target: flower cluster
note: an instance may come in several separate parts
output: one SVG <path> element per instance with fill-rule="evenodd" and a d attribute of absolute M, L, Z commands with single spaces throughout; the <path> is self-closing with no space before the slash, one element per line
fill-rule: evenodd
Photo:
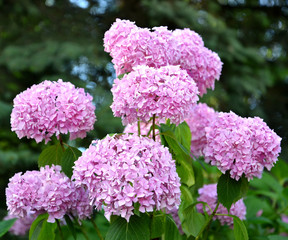
<path fill-rule="evenodd" d="M 22 175 L 21 173 L 17 173 L 11 178 L 7 188 L 6 189 L 6 200 L 9 212 L 10 215 L 14 215 L 20 218 L 24 218 L 31 214 L 39 214 L 45 212 L 49 214 L 48 222 L 53 222 L 57 219 L 63 218 L 65 214 L 73 213 L 80 218 L 85 218 L 90 216 L 92 211 L 92 207 L 90 207 L 87 195 L 85 196 L 84 190 L 78 187 L 76 188 L 73 182 L 63 173 L 61 173 L 61 166 L 53 166 L 51 167 L 47 166 L 40 168 L 40 171 L 28 171 Z"/>
<path fill-rule="evenodd" d="M 180 180 L 176 172 L 175 163 L 168 150 L 159 143 L 148 138 L 135 135 L 124 134 L 120 135 L 108 136 L 101 140 L 93 141 L 91 145 L 75 163 L 72 179 L 75 179 L 76 185 L 83 186 L 88 189 L 89 195 L 92 205 L 99 209 L 104 208 L 105 215 L 108 219 L 112 215 L 120 215 L 128 221 L 133 212 L 135 204 L 138 203 L 140 212 L 150 212 L 154 210 L 167 209 L 172 209 L 180 205 Z"/>
<path fill-rule="evenodd" d="M 19 138 L 25 137 L 35 139 L 37 143 L 42 141 L 44 139 L 47 144 L 53 134 L 57 135 L 70 133 L 70 139 L 83 138 L 86 136 L 86 132 L 93 129 L 93 125 L 96 120 L 95 112 L 95 107 L 92 102 L 92 96 L 84 92 L 84 89 L 80 88 L 75 88 L 75 86 L 68 82 L 63 82 L 60 78 L 57 82 L 45 81 L 37 85 L 33 85 L 32 87 L 17 95 L 14 100 L 14 106 L 11 115 L 11 121 L 12 131 L 15 131 Z"/>
<path fill-rule="evenodd" d="M 126 75 L 121 79 L 116 79 L 111 90 L 113 95 L 113 102 L 111 106 L 114 116 L 121 117 L 124 125 L 130 124 L 137 121 L 138 119 L 147 123 L 154 115 L 159 118 L 159 121 L 165 120 L 165 118 L 169 118 L 171 122 L 177 124 L 181 123 L 191 110 L 191 108 L 198 100 L 198 90 L 196 85 L 192 78 L 188 75 L 186 71 L 180 69 L 179 66 L 167 66 L 156 69 L 148 66 L 136 66 L 132 72 Z"/>
<path fill-rule="evenodd" d="M 228 113 L 218 113 L 217 118 L 209 126 L 205 128 L 207 141 L 207 145 L 204 149 L 205 161 L 217 166 L 223 173 L 226 171 L 230 171 L 231 177 L 237 180 L 244 174 L 249 181 L 254 177 L 261 177 L 265 166 L 269 171 L 273 165 L 277 160 L 277 158 L 281 149 L 280 144 L 281 138 L 272 130 L 271 130 L 263 120 L 257 117 L 253 118 L 244 118 L 237 116 L 234 112 Z"/>
<path fill-rule="evenodd" d="M 217 204 L 217 184 L 209 184 L 204 186 L 198 190 L 199 196 L 196 201 L 201 201 L 206 202 L 213 212 Z M 233 204 L 232 205 L 230 209 L 229 214 L 234 215 L 238 217 L 242 220 L 246 219 L 245 218 L 246 212 L 246 207 L 242 198 L 235 203 Z M 214 215 L 214 220 L 218 219 L 222 225 L 226 224 L 230 226 L 233 226 L 233 218 L 228 216 L 224 216 Z M 216 214 L 228 214 L 228 212 L 226 208 L 221 204 L 219 204 L 219 206 L 216 212 Z M 212 213 L 210 210 L 207 206 L 202 206 L 202 204 L 197 204 L 196 206 L 198 211 L 202 213 L 203 213 L 203 207 L 209 214 L 209 211 L 211 215 Z"/>
<path fill-rule="evenodd" d="M 207 143 L 205 128 L 211 124 L 215 118 L 217 114 L 214 110 L 214 109 L 209 107 L 204 103 L 200 103 L 196 105 L 195 105 L 192 110 L 188 118 L 185 119 L 190 128 L 191 134 L 192 135 L 191 142 L 191 153 L 196 157 L 204 156 L 203 155 L 203 150 Z"/>
<path fill-rule="evenodd" d="M 3 219 L 6 220 L 17 218 L 17 219 L 13 225 L 9 230 L 13 235 L 18 235 L 16 236 L 24 235 L 27 233 L 31 226 L 33 222 L 37 217 L 37 214 L 33 213 L 35 214 L 26 214 L 28 215 L 22 218 L 17 217 L 19 216 L 8 215 Z"/>
<path fill-rule="evenodd" d="M 188 29 L 170 31 L 165 27 L 155 27 L 152 32 L 149 29 L 137 27 L 133 22 L 118 19 L 105 34 L 104 41 L 105 51 L 109 52 L 112 58 L 116 70 L 116 74 L 118 75 L 132 71 L 133 67 L 140 65 L 146 65 L 152 67 L 158 68 L 162 66 L 173 65 L 180 65 L 181 69 L 185 69 L 196 82 L 201 96 L 206 93 L 208 87 L 214 89 L 214 83 L 215 79 L 219 80 L 222 68 L 222 63 L 218 55 L 205 47 L 201 37 L 195 32 Z"/>

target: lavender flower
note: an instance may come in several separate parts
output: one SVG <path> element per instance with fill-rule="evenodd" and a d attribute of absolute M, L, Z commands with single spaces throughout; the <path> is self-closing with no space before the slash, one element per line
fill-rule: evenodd
<path fill-rule="evenodd" d="M 92 212 L 92 208 L 89 204 L 88 198 L 85 194 L 84 190 L 75 187 L 74 183 L 63 173 L 61 173 L 61 166 L 46 166 L 40 168 L 40 171 L 28 171 L 22 175 L 21 173 L 17 173 L 11 178 L 7 188 L 6 189 L 6 201 L 10 214 L 20 218 L 24 218 L 31 214 L 39 214 L 45 212 L 49 214 L 48 222 L 53 222 L 57 219 L 62 219 L 65 214 L 73 213 L 79 217 L 79 219 L 89 217 Z"/>
<path fill-rule="evenodd" d="M 108 219 L 112 215 L 120 215 L 128 221 L 133 212 L 135 204 L 139 202 L 139 212 L 150 212 L 155 209 L 159 210 L 164 208 L 169 209 L 179 206 L 180 202 L 180 180 L 176 172 L 175 163 L 168 150 L 159 143 L 145 137 L 140 137 L 133 135 L 123 134 L 125 135 L 115 135 L 112 137 L 108 136 L 101 140 L 93 141 L 91 145 L 75 163 L 74 171 L 72 177 L 75 181 L 76 185 L 87 188 L 92 205 L 99 209 L 104 208 L 105 215 Z"/>
<path fill-rule="evenodd" d="M 201 96 L 206 93 L 206 89 L 210 88 L 214 89 L 214 83 L 215 79 L 219 80 L 222 68 L 222 63 L 218 55 L 205 47 L 202 38 L 195 32 L 188 29 L 170 31 L 165 27 L 154 27 L 152 32 L 146 28 L 145 29 L 137 27 L 133 22 L 118 19 L 105 34 L 104 41 L 105 51 L 109 52 L 116 69 L 116 74 L 119 75 L 124 73 L 131 72 L 134 67 L 140 65 L 145 65 L 157 68 L 170 65 L 179 65 L 181 69 L 186 70 L 196 83 Z"/>
<path fill-rule="evenodd" d="M 217 204 L 217 184 L 209 184 L 204 186 L 198 190 L 199 196 L 196 201 L 202 201 L 207 203 L 212 210 L 212 212 L 215 208 Z M 232 205 L 230 209 L 229 214 L 234 215 L 238 217 L 242 220 L 246 219 L 245 218 L 246 212 L 246 207 L 242 198 L 235 203 L 233 204 Z M 222 226 L 226 224 L 232 227 L 233 225 L 233 218 L 228 216 L 219 216 L 215 215 L 213 219 L 216 220 L 217 218 L 220 222 Z M 216 212 L 216 214 L 228 214 L 228 212 L 226 208 L 221 204 L 219 204 L 219 206 Z M 196 206 L 198 211 L 202 213 L 203 213 L 203 208 L 202 204 L 197 204 Z M 206 206 L 205 205 L 205 209 L 208 213 L 212 214 L 211 210 Z"/>
<path fill-rule="evenodd" d="M 250 180 L 254 177 L 261 178 L 264 167 L 266 167 L 269 171 L 276 161 L 281 149 L 280 145 L 281 139 L 276 133 L 267 126 L 265 122 L 259 118 L 244 118 L 237 116 L 234 112 L 228 113 L 219 113 L 215 121 L 211 123 L 209 127 L 205 128 L 207 141 L 207 145 L 204 149 L 205 161 L 212 165 L 216 165 L 222 172 L 230 171 L 231 177 L 237 180 L 243 175 Z"/>
<path fill-rule="evenodd" d="M 17 217 L 19 216 L 15 216 L 8 214 L 4 219 L 4 220 L 8 220 L 10 219 L 17 218 L 17 219 L 13 225 L 9 230 L 13 235 L 20 236 L 25 235 L 29 230 L 33 222 L 37 217 L 38 215 L 34 213 L 35 214 L 29 214 L 28 212 L 27 216 L 26 216 L 22 218 Z"/>
<path fill-rule="evenodd" d="M 191 111 L 189 117 L 185 119 L 188 125 L 189 125 L 192 137 L 191 140 L 191 153 L 196 157 L 204 156 L 203 155 L 203 150 L 205 147 L 207 143 L 206 135 L 205 131 L 205 127 L 208 127 L 214 120 L 216 116 L 216 113 L 213 108 L 208 107 L 205 103 L 200 103 L 196 105 L 195 105 Z"/>
<path fill-rule="evenodd" d="M 145 66 L 138 66 L 130 73 L 124 76 L 121 80 L 116 79 L 111 91 L 113 95 L 113 102 L 111 106 L 114 116 L 121 117 L 124 125 L 130 124 L 140 119 L 141 121 L 148 122 L 153 115 L 159 118 L 159 122 L 165 120 L 165 118 L 169 118 L 172 123 L 178 124 L 184 121 L 184 119 L 189 113 L 192 107 L 198 100 L 198 90 L 196 85 L 192 78 L 187 73 L 176 66 L 168 66 L 157 69 Z"/>
<path fill-rule="evenodd" d="M 86 136 L 86 132 L 93 129 L 93 125 L 96 119 L 95 112 L 95 107 L 92 103 L 92 97 L 84 92 L 84 89 L 77 88 L 69 82 L 63 82 L 61 79 L 56 82 L 45 81 L 37 85 L 33 85 L 32 87 L 17 95 L 14 100 L 14 106 L 11 115 L 11 121 L 12 131 L 15 131 L 17 135 L 20 139 L 25 136 L 28 138 L 34 138 L 37 143 L 42 141 L 44 139 L 46 144 L 48 142 L 53 134 L 57 135 L 70 133 L 70 139 L 83 138 Z"/>

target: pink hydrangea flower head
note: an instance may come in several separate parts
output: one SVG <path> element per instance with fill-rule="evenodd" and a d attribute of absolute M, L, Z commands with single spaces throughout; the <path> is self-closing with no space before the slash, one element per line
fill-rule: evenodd
<path fill-rule="evenodd" d="M 173 62 L 177 53 L 176 49 L 174 48 L 173 47 L 175 41 L 173 37 L 173 32 L 169 30 L 166 26 L 162 26 L 160 27 L 155 27 L 153 28 L 152 37 L 148 47 L 151 49 L 150 52 L 150 56 L 151 61 L 146 65 L 153 67 L 158 68 L 162 66 L 173 65 L 174 65 Z"/>
<path fill-rule="evenodd" d="M 152 31 L 146 28 L 140 28 L 130 21 L 117 19 L 110 29 L 105 34 L 104 41 L 105 51 L 109 52 L 112 58 L 117 75 L 131 72 L 134 66 L 143 65 L 157 68 L 169 65 L 178 65 L 183 69 L 187 71 L 196 82 L 201 96 L 207 92 L 207 88 L 214 88 L 215 79 L 219 80 L 222 68 L 222 63 L 218 55 L 205 47 L 201 36 L 195 32 L 188 29 L 177 29 L 172 32 L 165 27 L 154 27 Z"/>
<path fill-rule="evenodd" d="M 135 203 L 140 203 L 139 212 L 150 212 L 155 209 L 159 210 L 164 208 L 169 209 L 179 206 L 180 202 L 180 180 L 176 172 L 175 163 L 168 150 L 159 143 L 152 140 L 152 139 L 135 135 L 124 134 L 120 135 L 108 136 L 101 140 L 93 141 L 91 145 L 75 163 L 72 179 L 75 179 L 75 184 L 87 188 L 92 205 L 99 209 L 104 209 L 107 219 L 112 215 L 120 215 L 128 221 L 133 212 Z"/>
<path fill-rule="evenodd" d="M 208 106 L 204 103 L 198 103 L 198 104 L 194 106 L 188 118 L 186 118 L 186 121 L 190 128 L 191 134 L 192 135 L 191 142 L 191 153 L 196 157 L 204 156 L 203 155 L 203 150 L 207 143 L 205 128 L 205 127 L 209 126 L 210 123 L 213 122 L 217 114 L 214 109 Z"/>
<path fill-rule="evenodd" d="M 41 142 L 43 139 L 47 143 L 50 139 L 52 135 L 67 134 L 69 131 L 71 140 L 79 137 L 83 139 L 86 135 L 86 132 L 93 129 L 93 125 L 96 120 L 95 112 L 95 107 L 92 103 L 92 96 L 86 94 L 82 88 L 75 88 L 75 86 L 68 82 L 63 82 L 60 78 L 57 82 L 45 81 L 26 90 L 15 97 L 13 109 L 11 115 L 11 121 L 12 131 L 15 131 L 17 135 L 20 139 L 25 136 L 28 138 L 34 138 L 37 142 Z"/>
<path fill-rule="evenodd" d="M 207 92 L 207 88 L 211 88 L 214 89 L 215 79 L 219 80 L 221 73 L 223 64 L 220 59 L 218 55 L 205 47 L 201 37 L 196 33 L 188 29 L 180 30 L 178 29 L 173 32 L 173 36 L 175 39 L 173 47 L 177 50 L 177 55 L 174 59 L 173 65 L 179 65 L 188 72 L 195 81 L 199 90 L 201 96 Z"/>
<path fill-rule="evenodd" d="M 160 68 L 158 67 L 169 65 L 169 60 L 172 56 L 171 51 L 174 49 L 170 48 L 168 50 L 166 41 L 169 41 L 169 35 L 170 31 L 165 28 L 156 28 L 155 32 L 151 32 L 148 28 L 136 28 L 132 29 L 130 33 L 125 40 L 121 41 L 121 46 L 120 46 L 112 51 L 110 53 L 117 75 L 128 73 L 132 71 L 133 67 L 140 65 L 147 65 L 145 66 Z"/>
<path fill-rule="evenodd" d="M 121 80 L 116 79 L 112 87 L 113 101 L 111 107 L 115 117 L 121 117 L 124 125 L 131 124 L 137 121 L 138 119 L 144 122 L 148 122 L 154 115 L 159 118 L 159 122 L 169 118 L 172 123 L 178 124 L 184 121 L 184 118 L 188 116 L 192 106 L 198 101 L 198 90 L 196 85 L 192 78 L 185 71 L 180 69 L 179 66 L 167 66 L 156 69 L 151 67 L 143 66 L 138 66 L 130 73 L 124 76 Z"/>
<path fill-rule="evenodd" d="M 74 186 L 75 196 L 73 199 L 71 208 L 70 212 L 80 220 L 86 219 L 91 217 L 93 213 L 93 207 L 90 203 L 90 201 L 88 193 L 83 187 L 78 187 Z"/>
<path fill-rule="evenodd" d="M 147 46 L 151 39 L 151 33 L 149 29 L 143 28 L 138 28 L 132 30 L 129 36 L 122 43 L 121 47 L 114 50 L 114 52 L 111 52 L 111 56 L 113 57 L 112 61 L 115 67 L 116 73 L 118 75 L 132 71 L 133 66 L 144 65 L 150 65 L 149 63 L 153 62 L 153 57 L 152 59 L 153 54 L 151 52 L 151 48 L 148 48 Z"/>
<path fill-rule="evenodd" d="M 105 51 L 110 53 L 117 75 L 120 75 L 132 71 L 133 67 L 140 65 L 146 65 L 152 67 L 157 67 L 169 65 L 169 60 L 172 56 L 171 52 L 172 48 L 167 47 L 172 38 L 172 32 L 166 29 L 168 27 L 162 27 L 154 28 L 155 32 L 151 32 L 149 28 L 140 28 L 130 21 L 117 19 L 110 29 L 105 33 L 104 42 Z"/>
<path fill-rule="evenodd" d="M 33 213 L 35 214 L 27 214 L 27 216 L 20 218 L 17 216 L 10 215 L 10 214 L 5 217 L 4 220 L 7 220 L 17 218 L 17 219 L 13 225 L 9 230 L 10 233 L 17 236 L 22 236 L 26 234 L 29 230 L 33 222 L 37 217 L 37 214 Z"/>
<path fill-rule="evenodd" d="M 138 29 L 134 22 L 127 20 L 116 19 L 116 21 L 114 22 L 109 30 L 105 32 L 104 37 L 104 45 L 105 49 L 103 49 L 107 52 L 112 52 L 118 48 L 123 46 L 122 42 L 126 42 L 125 41 L 133 29 L 134 30 Z"/>
<path fill-rule="evenodd" d="M 274 163 L 276 162 L 280 152 L 281 152 L 281 139 L 274 131 L 270 129 L 267 125 L 262 119 L 258 117 L 250 118 L 246 119 L 248 126 L 252 132 L 252 155 L 253 159 L 261 164 L 269 170 L 273 167 Z"/>
<path fill-rule="evenodd" d="M 199 196 L 196 201 L 202 201 L 207 203 L 212 210 L 212 212 L 215 208 L 217 204 L 217 184 L 209 184 L 204 186 L 198 190 Z M 238 217 L 242 220 L 244 220 L 246 215 L 246 207 L 242 198 L 235 203 L 231 206 L 229 214 L 234 215 Z M 218 219 L 220 221 L 221 225 L 225 225 L 226 224 L 231 227 L 233 227 L 233 218 L 228 216 L 217 216 L 217 215 L 213 217 L 214 220 Z M 221 204 L 220 204 L 216 212 L 216 214 L 228 214 L 228 212 L 226 208 Z M 203 213 L 203 208 L 202 204 L 197 204 L 196 206 L 198 211 L 202 213 Z M 204 206 L 205 211 L 211 214 L 213 214 L 212 213 L 208 207 Z"/>
<path fill-rule="evenodd" d="M 205 128 L 206 134 L 207 144 L 204 150 L 205 161 L 212 165 L 216 165 L 220 171 L 224 172 L 229 171 L 231 177 L 237 180 L 244 174 L 249 181 L 255 177 L 261 178 L 264 167 L 265 167 L 269 170 L 277 160 L 280 150 L 280 142 L 281 138 L 262 121 L 258 118 L 244 118 L 237 116 L 234 112 L 228 113 L 219 113 L 215 121 Z"/>
<path fill-rule="evenodd" d="M 87 198 L 83 198 L 85 192 L 77 192 L 74 184 L 65 174 L 61 172 L 61 167 L 52 165 L 51 167 L 47 166 L 40 168 L 40 171 L 28 171 L 22 175 L 19 173 L 15 174 L 11 179 L 6 190 L 6 201 L 10 214 L 21 218 L 25 217 L 29 214 L 47 212 L 49 215 L 48 222 L 53 222 L 57 219 L 63 218 L 66 213 L 69 213 L 74 210 L 81 210 L 77 212 L 79 216 L 87 216 L 87 209 L 83 209 L 83 204 L 80 202 L 88 202 Z"/>
<path fill-rule="evenodd" d="M 31 213 L 35 213 L 36 211 L 35 207 L 37 203 L 37 195 L 41 185 L 41 180 L 39 175 L 39 171 L 28 171 L 22 175 L 22 173 L 16 173 L 10 180 L 6 189 L 6 202 L 10 215 L 17 216 L 21 218 L 25 217 Z"/>
<path fill-rule="evenodd" d="M 201 36 L 197 33 L 196 32 L 191 30 L 187 28 L 183 28 L 185 29 L 175 29 L 173 32 L 173 37 L 180 43 L 177 43 L 181 45 L 183 44 L 189 46 L 189 42 L 190 44 L 191 45 L 196 45 L 194 46 L 204 47 L 204 43 Z"/>

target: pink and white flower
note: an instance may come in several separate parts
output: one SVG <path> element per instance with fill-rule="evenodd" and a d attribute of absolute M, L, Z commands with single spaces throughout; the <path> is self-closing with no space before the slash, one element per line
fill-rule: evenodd
<path fill-rule="evenodd" d="M 75 163 L 74 171 L 72 176 L 77 186 L 83 186 L 87 188 L 92 205 L 99 209 L 103 208 L 105 212 L 105 216 L 109 219 L 111 215 L 120 215 L 129 221 L 130 216 L 134 214 L 135 204 L 139 202 L 139 212 L 152 212 L 153 210 L 172 209 L 180 205 L 180 180 L 176 172 L 175 163 L 167 148 L 149 138 L 133 135 L 124 134 L 120 135 L 108 136 L 101 140 L 93 141 L 91 145 Z"/>

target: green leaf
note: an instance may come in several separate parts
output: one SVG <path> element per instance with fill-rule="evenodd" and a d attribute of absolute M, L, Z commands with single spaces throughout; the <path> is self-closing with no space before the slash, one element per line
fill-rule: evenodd
<path fill-rule="evenodd" d="M 15 218 L 13 219 L 11 219 L 3 221 L 0 222 L 0 237 L 1 237 L 9 231 L 9 230 L 13 225 L 17 219 Z"/>
<path fill-rule="evenodd" d="M 29 233 L 29 240 L 34 239 L 37 239 L 37 237 L 39 234 L 44 220 L 49 218 L 47 213 L 44 214 L 42 214 L 37 217 L 33 222 L 30 228 Z M 36 238 L 35 237 L 36 235 Z"/>
<path fill-rule="evenodd" d="M 56 222 L 52 223 L 47 222 L 48 216 L 49 216 L 47 213 L 39 215 L 36 219 L 35 219 L 30 228 L 29 235 L 29 240 L 51 240 L 55 239 L 55 230 L 57 226 Z"/>
<path fill-rule="evenodd" d="M 191 236 L 191 235 L 195 237 L 197 236 L 202 228 L 206 223 L 206 219 L 205 216 L 195 210 L 195 205 L 193 204 L 185 209 L 183 212 L 183 217 L 182 228 L 184 232 L 187 236 Z"/>
<path fill-rule="evenodd" d="M 162 236 L 162 240 L 181 240 L 186 239 L 185 237 L 180 234 L 179 230 L 173 219 L 170 215 L 166 215 L 165 226 L 165 233 L 163 237 Z"/>
<path fill-rule="evenodd" d="M 288 237 L 286 236 L 272 235 L 268 236 L 268 239 L 271 240 L 288 240 Z"/>
<path fill-rule="evenodd" d="M 126 219 L 119 217 L 114 221 L 111 224 L 108 230 L 106 237 L 107 240 L 150 240 L 150 219 L 147 215 L 143 214 L 142 213 L 141 217 L 134 215 L 130 217 L 129 222 L 126 221 Z"/>
<path fill-rule="evenodd" d="M 203 166 L 201 166 L 201 162 L 200 164 L 197 160 L 193 161 L 192 166 L 194 171 L 195 185 L 193 187 L 195 192 L 195 189 L 197 193 L 198 189 L 202 187 L 204 183 L 203 170 Z"/>
<path fill-rule="evenodd" d="M 262 191 L 263 190 L 267 190 L 268 192 L 281 194 L 282 190 L 283 192 L 283 187 L 279 182 L 278 180 L 273 177 L 270 173 L 264 172 L 263 171 L 262 177 L 261 179 L 255 178 L 250 182 L 250 185 L 255 188 Z M 277 199 L 277 195 L 275 195 L 276 197 Z"/>
<path fill-rule="evenodd" d="M 164 214 L 158 213 L 160 214 L 153 214 L 151 222 L 151 234 L 150 238 L 152 239 L 161 237 L 164 232 L 165 228 L 165 221 L 166 215 Z"/>
<path fill-rule="evenodd" d="M 274 209 L 272 207 L 270 200 L 263 198 L 259 198 L 259 196 L 249 195 L 244 199 L 244 200 L 246 207 L 246 218 L 250 220 L 252 218 L 256 216 L 259 210 L 261 210 L 266 214 L 264 215 L 268 216 L 274 213 Z M 251 190 L 250 192 L 252 192 Z"/>
<path fill-rule="evenodd" d="M 263 224 L 269 224 L 273 225 L 273 221 L 266 217 L 261 216 L 259 217 L 253 217 L 249 218 L 249 224 L 253 223 L 254 224 L 260 224 L 258 225 Z"/>
<path fill-rule="evenodd" d="M 76 229 L 75 229 L 72 221 L 68 215 L 65 215 L 64 217 L 67 225 L 69 229 L 70 233 L 71 232 L 74 239 L 77 240 L 77 236 Z"/>
<path fill-rule="evenodd" d="M 70 178 L 71 178 L 73 171 L 74 162 L 82 155 L 82 152 L 76 148 L 74 147 L 68 146 L 68 147 L 65 151 L 62 157 L 61 163 L 62 169 L 63 172 Z"/>
<path fill-rule="evenodd" d="M 271 173 L 277 177 L 279 181 L 282 180 L 287 179 L 288 165 L 285 160 L 281 159 L 278 159 L 278 160 L 275 165 L 271 170 Z"/>
<path fill-rule="evenodd" d="M 49 148 L 44 149 L 40 155 L 38 160 L 38 164 L 39 168 L 44 166 L 47 165 L 51 166 L 52 164 L 57 165 L 61 165 L 61 162 L 63 155 L 64 152 L 59 142 L 58 144 L 47 147 Z"/>
<path fill-rule="evenodd" d="M 116 77 L 120 80 L 128 73 L 124 73 L 119 75 Z"/>
<path fill-rule="evenodd" d="M 247 240 L 249 239 L 246 227 L 242 221 L 236 216 L 231 215 L 229 215 L 233 217 L 234 229 L 234 234 L 235 240 Z"/>
<path fill-rule="evenodd" d="M 174 132 L 175 130 L 175 128 L 173 128 L 173 125 L 164 124 L 160 124 L 159 130 L 161 138 L 162 137 L 164 137 L 168 145 L 167 146 L 171 151 L 172 149 L 172 154 L 179 155 L 189 163 L 192 163 L 193 161 L 193 160 L 190 155 L 190 149 L 186 149 L 181 143 L 179 139 L 177 139 L 177 137 Z"/>
<path fill-rule="evenodd" d="M 176 127 L 175 128 L 175 134 L 176 138 L 186 149 L 190 151 L 191 145 L 191 131 L 187 123 L 184 121 Z"/>
<path fill-rule="evenodd" d="M 140 210 L 139 212 L 140 204 L 141 203 L 137 202 L 133 204 L 134 208 L 134 214 L 137 214 L 135 215 L 140 216 Z"/>
<path fill-rule="evenodd" d="M 178 141 L 176 136 L 173 131 L 173 125 L 172 127 L 169 125 L 161 124 L 159 128 L 162 144 L 163 144 L 168 147 L 173 157 L 176 161 L 177 172 L 180 178 L 181 178 L 181 182 L 185 183 L 188 187 L 192 186 L 195 182 L 194 173 L 192 165 L 192 161 L 193 161 L 190 155 L 190 152 Z"/>
<path fill-rule="evenodd" d="M 284 188 L 284 190 L 282 192 L 283 196 L 287 199 L 288 199 L 288 188 Z"/>
<path fill-rule="evenodd" d="M 183 201 L 184 202 L 189 205 L 193 203 L 193 198 L 192 194 L 189 189 L 189 188 L 184 185 L 182 185 L 180 186 L 181 194 L 181 205 Z"/>
<path fill-rule="evenodd" d="M 43 221 L 42 227 L 40 233 L 38 237 L 38 240 L 51 240 L 55 239 L 55 231 L 57 227 L 57 223 L 56 222 L 52 223 L 47 222 L 47 220 L 45 221 Z"/>
<path fill-rule="evenodd" d="M 191 165 L 185 161 L 181 161 L 181 163 L 180 164 L 176 164 L 176 169 L 177 173 L 181 179 L 181 182 L 185 183 L 188 187 L 193 186 L 195 184 L 194 173 L 192 165 Z M 176 158 L 177 160 L 177 157 Z"/>
<path fill-rule="evenodd" d="M 238 181 L 234 179 L 230 178 L 230 176 L 229 172 L 226 173 L 221 175 L 218 182 L 217 187 L 217 193 L 219 202 L 223 204 L 228 210 L 229 211 L 230 209 L 232 204 L 236 202 L 245 195 L 248 190 L 248 182 L 246 178 L 244 177 L 240 178 Z"/>

